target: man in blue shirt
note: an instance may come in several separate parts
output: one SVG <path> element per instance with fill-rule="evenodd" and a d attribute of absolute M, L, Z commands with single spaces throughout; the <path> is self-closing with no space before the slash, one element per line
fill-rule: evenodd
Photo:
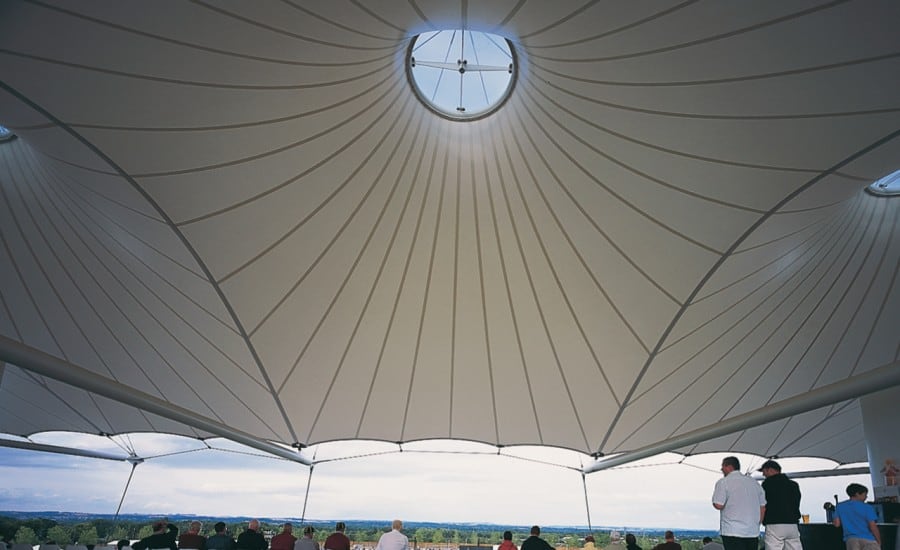
<path fill-rule="evenodd" d="M 880 550 L 881 546 L 880 533 L 876 522 L 877 516 L 873 508 L 865 502 L 867 498 L 868 491 L 866 487 L 852 482 L 846 489 L 849 499 L 838 504 L 835 510 L 833 525 L 843 528 L 843 538 L 847 550 Z"/>

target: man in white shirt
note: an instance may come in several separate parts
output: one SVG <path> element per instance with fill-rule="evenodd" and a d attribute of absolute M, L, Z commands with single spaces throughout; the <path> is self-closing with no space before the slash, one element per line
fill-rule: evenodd
<path fill-rule="evenodd" d="M 740 472 L 740 462 L 735 456 L 723 458 L 721 470 L 725 476 L 716 483 L 712 499 L 713 506 L 720 511 L 720 533 L 725 550 L 757 550 L 759 546 L 760 525 L 764 516 L 766 503 L 764 491 L 756 481 Z"/>
<path fill-rule="evenodd" d="M 392 531 L 383 534 L 380 538 L 375 550 L 408 550 L 408 537 L 401 533 L 402 526 L 402 520 L 396 519 L 392 521 Z"/>

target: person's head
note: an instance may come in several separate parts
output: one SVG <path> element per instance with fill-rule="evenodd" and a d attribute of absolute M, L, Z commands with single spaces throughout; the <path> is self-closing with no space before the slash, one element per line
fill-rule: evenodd
<path fill-rule="evenodd" d="M 530 534 L 534 536 L 539 536 L 540 534 L 540 527 L 536 525 L 533 525 L 530 530 Z"/>
<path fill-rule="evenodd" d="M 152 529 L 154 533 L 160 533 L 166 531 L 168 525 L 168 521 L 164 520 L 158 520 L 152 523 Z"/>
<path fill-rule="evenodd" d="M 632 534 L 628 533 L 630 534 L 626 534 L 625 538 L 626 544 L 629 544 L 636 545 L 636 537 Z"/>
<path fill-rule="evenodd" d="M 198 534 L 200 531 L 202 527 L 202 523 L 199 521 L 192 521 L 189 525 L 189 532 L 193 534 Z"/>
<path fill-rule="evenodd" d="M 402 530 L 403 526 L 402 520 L 398 519 L 394 519 L 391 526 L 392 530 L 396 530 L 398 531 Z"/>
<path fill-rule="evenodd" d="M 708 536 L 707 536 L 702 539 L 703 544 L 707 544 L 711 542 L 712 542 L 712 538 Z"/>
<path fill-rule="evenodd" d="M 762 472 L 763 476 L 767 478 L 781 473 L 781 466 L 774 460 L 766 460 L 763 464 L 758 471 Z"/>
<path fill-rule="evenodd" d="M 122 550 L 123 547 L 130 547 L 130 540 L 126 539 L 121 539 L 116 543 L 117 550 Z"/>
<path fill-rule="evenodd" d="M 585 538 L 585 543 L 591 542 L 589 543 L 594 543 L 595 541 L 594 537 L 591 535 L 587 535 Z"/>
<path fill-rule="evenodd" d="M 214 529 L 215 533 L 219 534 L 223 534 L 226 530 L 226 524 L 222 521 L 218 522 L 214 525 Z"/>
<path fill-rule="evenodd" d="M 336 523 L 335 527 L 335 531 L 343 533 L 345 531 L 346 527 L 345 523 L 341 521 L 340 521 Z"/>
<path fill-rule="evenodd" d="M 308 538 L 312 538 L 314 534 L 315 530 L 314 526 L 308 525 L 304 527 L 303 532 L 304 536 Z"/>
<path fill-rule="evenodd" d="M 259 520 L 257 519 L 253 519 L 249 522 L 248 527 L 249 530 L 258 531 L 259 527 Z"/>
<path fill-rule="evenodd" d="M 664 537 L 666 541 L 674 541 L 674 534 L 671 530 L 667 530 L 664 534 Z"/>
<path fill-rule="evenodd" d="M 508 530 L 503 532 L 503 540 L 511 541 L 512 539 L 512 532 Z"/>
<path fill-rule="evenodd" d="M 865 501 L 867 497 L 868 489 L 864 486 L 860 484 L 856 483 L 852 483 L 846 487 L 846 493 L 851 499 Z"/>
<path fill-rule="evenodd" d="M 286 534 L 292 534 L 292 523 L 288 522 L 287 522 L 283 524 L 283 530 L 282 532 Z"/>
<path fill-rule="evenodd" d="M 725 476 L 734 471 L 740 471 L 740 463 L 737 457 L 733 456 L 727 456 L 722 461 L 721 470 Z"/>

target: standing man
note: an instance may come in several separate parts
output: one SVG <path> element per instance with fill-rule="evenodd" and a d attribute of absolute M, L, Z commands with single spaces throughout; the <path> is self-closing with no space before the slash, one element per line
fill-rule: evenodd
<path fill-rule="evenodd" d="M 880 530 L 877 524 L 877 516 L 872 506 L 866 504 L 868 491 L 865 486 L 852 482 L 846 489 L 849 499 L 838 504 L 835 510 L 833 524 L 843 530 L 843 539 L 848 550 L 879 550 L 881 546 Z"/>
<path fill-rule="evenodd" d="M 720 511 L 720 532 L 725 550 L 758 550 L 760 524 L 765 514 L 766 504 L 764 492 L 757 482 L 740 472 L 740 462 L 736 457 L 730 456 L 723 459 L 721 469 L 724 477 L 716 482 L 712 500 L 713 507 Z"/>
<path fill-rule="evenodd" d="M 544 539 L 540 538 L 540 526 L 534 525 L 530 531 L 530 536 L 521 544 L 521 550 L 554 550 Z"/>
<path fill-rule="evenodd" d="M 401 532 L 403 526 L 402 521 L 396 518 L 392 523 L 392 530 L 382 535 L 378 542 L 375 550 L 408 550 L 408 537 Z"/>
<path fill-rule="evenodd" d="M 800 504 L 801 496 L 799 485 L 782 473 L 780 465 L 775 460 L 767 460 L 759 470 L 766 479 L 762 482 L 762 487 L 765 493 L 766 506 L 763 521 L 765 528 L 765 550 L 802 550 L 798 524 L 800 517 Z"/>
<path fill-rule="evenodd" d="M 268 543 L 263 535 L 259 531 L 260 524 L 258 519 L 252 519 L 249 523 L 247 529 L 238 536 L 235 547 L 239 550 L 268 550 Z"/>
<path fill-rule="evenodd" d="M 289 522 L 283 524 L 283 529 L 281 533 L 272 537 L 270 544 L 270 550 L 293 550 L 295 542 L 297 541 L 297 537 L 292 535 L 292 524 Z"/>

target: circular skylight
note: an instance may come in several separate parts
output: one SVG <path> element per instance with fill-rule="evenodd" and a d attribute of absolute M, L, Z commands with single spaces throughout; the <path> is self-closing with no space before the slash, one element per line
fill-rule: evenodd
<path fill-rule="evenodd" d="M 873 194 L 881 196 L 893 196 L 900 195 L 900 170 L 898 170 L 878 180 L 867 187 L 867 190 Z"/>
<path fill-rule="evenodd" d="M 407 55 L 407 75 L 416 94 L 424 104 L 439 115 L 456 120 L 473 120 L 489 115 L 502 105 L 512 92 L 515 82 L 517 58 L 512 44 L 502 37 L 488 33 L 457 29 L 427 32 L 416 36 L 411 42 Z"/>
<path fill-rule="evenodd" d="M 0 142 L 8 141 L 14 138 L 15 134 L 10 130 L 4 126 L 0 125 Z"/>

